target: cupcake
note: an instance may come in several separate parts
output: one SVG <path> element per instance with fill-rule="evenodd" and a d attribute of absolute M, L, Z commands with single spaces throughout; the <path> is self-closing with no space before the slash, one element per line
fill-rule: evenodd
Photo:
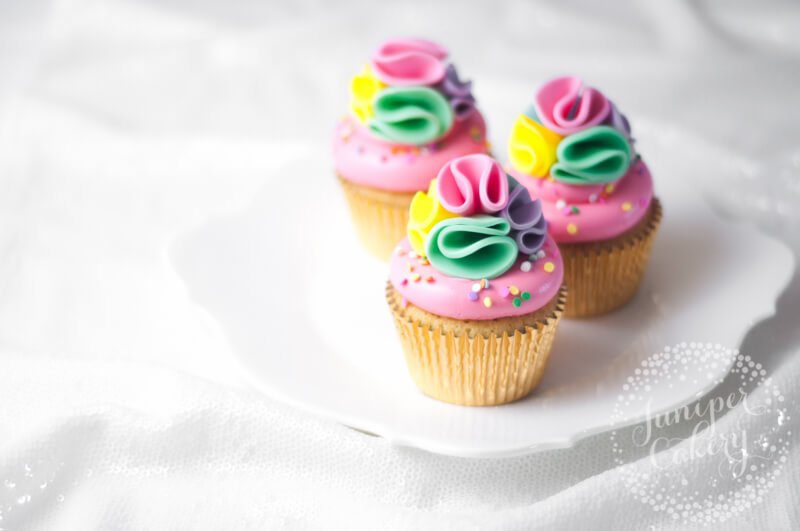
<path fill-rule="evenodd" d="M 484 153 L 459 157 L 444 165 L 427 191 L 416 193 L 410 206 L 407 234 L 392 254 L 386 294 L 411 376 L 422 392 L 434 398 L 456 404 L 476 406 L 504 404 L 528 395 L 542 378 L 566 298 L 566 290 L 562 286 L 563 266 L 558 247 L 549 235 L 540 200 L 532 200 L 527 189 L 508 176 L 499 163 Z"/>
<path fill-rule="evenodd" d="M 531 196 L 541 200 L 551 236 L 557 242 L 564 260 L 565 282 L 571 293 L 565 312 L 569 318 L 603 314 L 622 306 L 634 296 L 645 272 L 651 249 L 662 215 L 661 205 L 654 195 L 653 182 L 649 169 L 635 149 L 628 120 L 601 92 L 575 77 L 562 77 L 551 80 L 539 89 L 530 108 L 515 119 L 509 143 L 510 174 L 530 191 Z"/>
<path fill-rule="evenodd" d="M 464 155 L 487 152 L 486 127 L 471 92 L 471 82 L 461 80 L 453 64 L 448 61 L 448 51 L 437 43 L 420 39 L 396 39 L 385 42 L 373 54 L 371 59 L 351 81 L 350 113 L 337 124 L 333 140 L 334 166 L 348 203 L 355 228 L 360 240 L 371 253 L 384 260 L 388 258 L 397 242 L 405 233 L 408 216 L 408 209 L 415 192 L 426 190 L 440 168 L 449 160 Z"/>

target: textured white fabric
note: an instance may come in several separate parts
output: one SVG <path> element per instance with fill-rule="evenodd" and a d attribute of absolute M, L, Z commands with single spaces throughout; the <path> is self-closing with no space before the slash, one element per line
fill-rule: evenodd
<path fill-rule="evenodd" d="M 266 181 L 309 145 L 328 157 L 324 142 L 345 101 L 347 77 L 377 39 L 390 34 L 429 34 L 449 44 L 462 71 L 473 77 L 496 144 L 501 146 L 513 116 L 497 110 L 525 100 L 534 83 L 559 72 L 579 72 L 607 91 L 634 118 L 645 117 L 672 124 L 721 145 L 707 163 L 730 165 L 730 187 L 710 200 L 723 214 L 746 218 L 800 250 L 800 131 L 796 101 L 800 75 L 800 7 L 791 2 L 623 2 L 612 6 L 586 2 L 483 2 L 450 4 L 300 3 L 64 0 L 0 5 L 0 529 L 269 529 L 273 528 L 428 529 L 668 529 L 680 526 L 634 499 L 610 456 L 607 434 L 587 439 L 573 448 L 502 460 L 456 459 L 399 447 L 274 403 L 247 388 L 214 321 L 191 302 L 165 257 L 166 244 L 177 234 L 217 214 L 241 208 Z M 779 303 L 776 316 L 756 326 L 740 348 L 765 364 L 795 412 L 800 401 L 800 279 L 796 274 Z M 723 526 L 734 529 L 788 529 L 800 527 L 800 449 L 794 441 L 784 471 L 761 504 Z M 759 420 L 736 409 L 717 422 L 721 431 L 737 422 L 757 429 Z M 710 475 L 710 462 L 685 467 L 689 479 Z M 648 458 L 626 465 L 635 473 L 655 473 Z M 800 428 L 800 414 L 789 419 Z"/>

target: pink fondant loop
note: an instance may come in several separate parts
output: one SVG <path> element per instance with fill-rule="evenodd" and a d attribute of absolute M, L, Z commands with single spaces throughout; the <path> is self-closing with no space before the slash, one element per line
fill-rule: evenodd
<path fill-rule="evenodd" d="M 457 158 L 446 164 L 440 171 L 437 178 L 437 192 L 442 206 L 448 211 L 464 216 L 468 216 L 478 213 L 492 214 L 501 210 L 507 205 L 509 196 L 508 179 L 501 165 L 489 156 L 481 154 L 476 154 Z"/>
<path fill-rule="evenodd" d="M 534 104 L 536 113 L 542 125 L 561 135 L 572 134 L 589 128 L 602 123 L 608 116 L 611 111 L 611 104 L 602 93 L 591 87 L 586 87 L 581 79 L 573 76 L 567 76 L 552 80 L 540 88 L 535 97 Z"/>
<path fill-rule="evenodd" d="M 373 54 L 371 62 L 374 73 L 383 82 L 392 86 L 432 85 L 441 81 L 445 74 L 446 68 L 444 61 L 448 54 L 446 48 L 428 40 L 420 39 L 405 38 L 387 41 Z"/>

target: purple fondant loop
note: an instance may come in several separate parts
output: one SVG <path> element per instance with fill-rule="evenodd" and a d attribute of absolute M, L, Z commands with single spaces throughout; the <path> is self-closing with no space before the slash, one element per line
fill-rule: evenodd
<path fill-rule="evenodd" d="M 612 102 L 611 104 L 611 110 L 604 123 L 616 129 L 629 139 L 631 138 L 631 128 L 628 119 L 618 109 Z"/>
<path fill-rule="evenodd" d="M 501 216 L 508 220 L 512 229 L 517 230 L 522 230 L 532 227 L 542 217 L 542 209 L 541 202 L 532 200 L 527 189 L 521 185 L 517 185 L 509 194 L 509 198 L 508 203 L 501 213 Z"/>
<path fill-rule="evenodd" d="M 541 249 L 545 242 L 547 234 L 547 224 L 545 218 L 541 217 L 539 222 L 534 226 L 524 230 L 517 231 L 513 236 L 521 253 L 529 255 L 535 253 Z"/>
<path fill-rule="evenodd" d="M 456 120 L 462 121 L 468 118 L 475 110 L 475 104 L 474 99 L 457 97 L 450 100 L 451 107 Z"/>
<path fill-rule="evenodd" d="M 470 81 L 461 81 L 453 64 L 448 64 L 445 72 L 445 76 L 441 84 L 442 91 L 449 96 L 454 97 L 471 98 L 472 96 L 471 88 L 472 82 Z"/>
<path fill-rule="evenodd" d="M 516 241 L 519 251 L 524 254 L 532 254 L 538 251 L 544 244 L 547 233 L 547 224 L 542 211 L 542 205 L 539 199 L 533 200 L 530 196 L 529 191 L 524 187 L 515 183 L 515 187 L 510 191 L 508 203 L 499 215 L 507 220 L 512 229 L 511 235 Z"/>
<path fill-rule="evenodd" d="M 471 89 L 471 81 L 461 81 L 453 64 L 449 64 L 445 72 L 445 76 L 439 85 L 439 89 L 450 101 L 455 116 L 457 120 L 463 120 L 472 114 L 475 109 L 475 101 Z"/>

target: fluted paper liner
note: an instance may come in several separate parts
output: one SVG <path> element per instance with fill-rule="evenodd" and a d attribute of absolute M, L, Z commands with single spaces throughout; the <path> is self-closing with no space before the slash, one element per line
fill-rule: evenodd
<path fill-rule="evenodd" d="M 370 253 L 382 260 L 387 261 L 399 241 L 406 236 L 409 209 L 414 193 L 390 192 L 356 184 L 339 177 L 340 182 L 343 189 L 348 203 L 353 224 L 360 241 Z"/>
<path fill-rule="evenodd" d="M 638 289 L 645 272 L 657 230 L 662 218 L 662 208 L 658 199 L 654 197 L 648 214 L 640 224 L 620 237 L 605 241 L 577 244 L 559 244 L 564 266 L 564 283 L 569 286 L 570 296 L 564 313 L 565 317 L 586 317 L 607 313 L 624 305 L 634 296 Z"/>
<path fill-rule="evenodd" d="M 504 404 L 520 399 L 531 393 L 543 376 L 555 334 L 566 300 L 567 289 L 563 285 L 558 294 L 543 308 L 528 315 L 484 321 L 461 321 L 435 315 L 415 307 L 412 312 L 402 302 L 402 298 L 390 283 L 386 283 L 386 298 L 392 312 L 411 377 L 422 392 L 436 399 L 455 404 L 473 406 L 486 406 Z"/>

